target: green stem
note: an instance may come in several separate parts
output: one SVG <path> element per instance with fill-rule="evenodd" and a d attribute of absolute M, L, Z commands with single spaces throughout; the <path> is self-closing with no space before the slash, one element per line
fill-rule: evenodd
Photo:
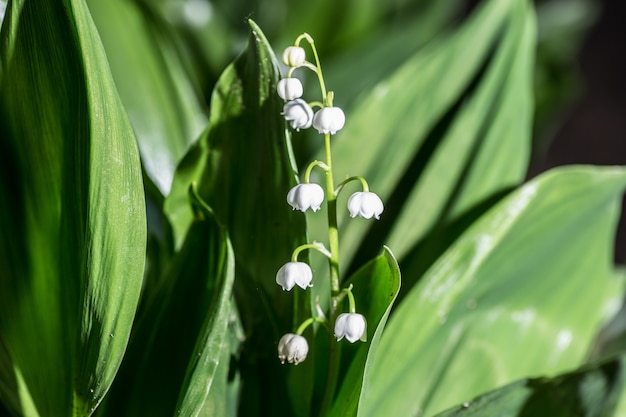
<path fill-rule="evenodd" d="M 295 334 L 300 335 L 301 335 L 308 326 L 314 322 L 318 322 L 323 324 L 325 327 L 329 327 L 326 319 L 322 317 L 310 317 L 301 324 L 297 329 Z"/>
<path fill-rule="evenodd" d="M 331 255 L 329 262 L 331 293 L 330 314 L 329 321 L 331 329 L 331 339 L 333 338 L 332 327 L 337 315 L 337 303 L 336 298 L 341 293 L 340 289 L 339 266 L 339 242 L 337 216 L 337 198 L 334 192 L 334 183 L 332 169 L 332 164 L 330 140 L 330 134 L 326 134 L 325 139 L 326 161 L 326 178 L 328 217 L 328 228 L 329 246 Z M 333 400 L 336 388 L 339 370 L 340 354 L 340 345 L 333 340 L 331 340 L 329 348 L 329 361 L 325 393 L 322 402 L 320 415 L 327 415 Z"/>
<path fill-rule="evenodd" d="M 340 193 L 344 186 L 353 181 L 358 181 L 361 183 L 363 192 L 367 192 L 369 191 L 369 187 L 367 182 L 363 177 L 359 176 L 353 176 L 346 179 L 339 184 L 334 192 L 336 196 Z"/>
<path fill-rule="evenodd" d="M 352 314 L 356 313 L 356 305 L 354 296 L 351 290 L 352 289 L 352 285 L 351 283 L 350 287 L 344 290 L 347 294 L 349 302 L 349 312 Z"/>
<path fill-rule="evenodd" d="M 314 242 L 314 243 L 300 245 L 293 251 L 291 260 L 293 262 L 297 262 L 297 257 L 301 251 L 309 249 L 313 249 L 321 253 L 325 256 L 329 258 L 333 255 L 322 245 L 324 244 Z"/>
<path fill-rule="evenodd" d="M 329 168 L 324 162 L 316 160 L 310 163 L 307 168 L 304 175 L 304 183 L 307 184 L 310 182 L 310 177 L 313 167 L 314 169 L 317 165 L 318 166 L 325 171 L 328 172 Z"/>
<path fill-rule="evenodd" d="M 304 33 L 298 37 L 295 42 L 295 45 L 298 46 L 300 41 L 304 38 L 309 43 L 313 52 L 315 59 L 316 74 L 317 74 L 322 94 L 323 102 L 326 103 L 327 94 L 324 80 L 323 76 L 320 62 L 317 50 L 315 46 L 314 40 L 311 36 L 306 33 Z"/>
<path fill-rule="evenodd" d="M 339 242 L 337 216 L 337 198 L 334 192 L 334 181 L 333 177 L 330 138 L 330 134 L 325 134 L 326 165 L 326 186 L 328 213 L 328 227 L 329 245 L 331 256 L 329 260 L 331 291 L 331 297 L 337 296 L 340 291 L 339 268 Z M 331 305 L 331 319 L 335 312 L 337 306 Z"/>

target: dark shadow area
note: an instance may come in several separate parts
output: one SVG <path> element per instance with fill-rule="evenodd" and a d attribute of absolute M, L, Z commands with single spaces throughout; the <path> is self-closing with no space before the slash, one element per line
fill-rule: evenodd
<path fill-rule="evenodd" d="M 602 6 L 600 17 L 585 40 L 577 61 L 583 80 L 581 97 L 573 104 L 546 153 L 532 165 L 528 176 L 532 177 L 555 166 L 571 164 L 626 165 L 626 76 L 626 44 L 622 39 L 626 6 L 623 2 L 615 0 L 605 0 L 598 3 Z M 615 259 L 620 264 L 626 263 L 626 217 L 622 214 L 617 233 Z"/>
<path fill-rule="evenodd" d="M 410 195 L 407 191 L 413 189 L 422 175 L 433 155 L 453 124 L 464 103 L 474 94 L 493 58 L 497 45 L 492 45 L 492 48 L 482 64 L 468 83 L 465 90 L 442 116 L 439 120 L 427 134 L 402 177 L 385 203 L 385 214 L 381 220 L 372 224 L 357 251 L 348 269 L 348 276 L 355 272 L 358 268 L 369 260 L 377 256 L 389 233 Z M 479 132 L 453 190 L 448 197 L 444 209 L 435 223 L 435 229 L 445 220 L 459 195 L 465 181 L 467 173 L 480 150 L 483 141 L 483 137 Z M 411 287 L 403 285 L 404 290 Z"/>

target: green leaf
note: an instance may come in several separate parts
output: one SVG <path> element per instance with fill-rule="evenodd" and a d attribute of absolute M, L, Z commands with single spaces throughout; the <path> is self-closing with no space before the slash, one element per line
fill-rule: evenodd
<path fill-rule="evenodd" d="M 359 410 L 360 416 L 431 414 L 501 385 L 529 375 L 551 375 L 577 367 L 583 362 L 601 322 L 621 303 L 624 282 L 616 279 L 612 264 L 613 234 L 617 220 L 622 192 L 626 186 L 626 170 L 619 168 L 570 167 L 551 171 L 524 185 L 486 213 L 437 261 L 392 314 L 371 367 L 371 381 Z"/>
<path fill-rule="evenodd" d="M 13 364 L 6 348 L 0 338 L 0 415 L 4 415 L 3 411 L 8 415 L 14 415 L 12 416 L 22 415 L 19 395 L 18 390 L 18 382 L 14 370 Z M 3 410 L 2 406 L 6 407 L 6 411 Z"/>
<path fill-rule="evenodd" d="M 176 408 L 176 415 L 189 416 L 212 415 L 210 416 L 227 415 L 225 406 L 209 396 L 211 390 L 218 390 L 223 391 L 227 384 L 230 354 L 231 350 L 227 338 L 227 334 L 231 311 L 232 288 L 234 279 L 234 254 L 229 241 L 222 230 L 222 241 L 225 248 L 221 259 L 212 263 L 217 269 L 217 279 L 215 283 L 215 292 L 206 316 L 199 333 L 191 358 Z M 199 198 L 194 195 L 195 203 L 200 206 L 203 215 L 208 217 L 213 215 Z M 216 389 L 213 383 L 219 368 L 219 380 L 215 381 Z"/>
<path fill-rule="evenodd" d="M 147 292 L 148 298 L 143 301 L 123 365 L 104 406 L 105 415 L 118 416 L 150 415 L 155 416 L 170 416 L 182 409 L 189 411 L 200 406 L 211 388 L 216 368 L 222 359 L 222 352 L 230 314 L 230 301 L 234 276 L 234 256 L 225 230 L 217 221 L 211 210 L 192 193 L 192 200 L 196 214 L 185 243 L 164 271 L 158 287 Z M 185 402 L 177 405 L 185 396 Z"/>
<path fill-rule="evenodd" d="M 400 21 L 387 22 L 374 28 L 370 27 L 366 33 L 348 44 L 329 60 L 325 59 L 326 54 L 322 54 L 326 85 L 332 86 L 341 107 L 350 113 L 351 107 L 360 98 L 368 100 L 362 96 L 372 96 L 371 91 L 376 85 L 389 77 L 413 55 L 422 48 L 448 24 L 458 12 L 461 3 L 457 0 L 420 1 L 420 9 L 403 15 Z M 323 44 L 316 39 L 316 46 L 322 48 Z"/>
<path fill-rule="evenodd" d="M 624 385 L 624 357 L 620 357 L 592 366 L 586 366 L 579 370 L 552 378 L 535 378 L 521 380 L 490 392 L 437 415 L 437 417 L 485 417 L 489 416 L 510 417 L 596 417 L 611 416 Z"/>
<path fill-rule="evenodd" d="M 529 155 L 532 108 L 532 71 L 535 34 L 532 9 L 525 0 L 487 1 L 453 34 L 431 41 L 359 101 L 347 116 L 345 129 L 333 139 L 333 159 L 342 161 L 335 169 L 338 178 L 360 174 L 368 180 L 371 190 L 379 194 L 386 205 L 381 221 L 369 227 L 370 223 L 349 221 L 347 210 L 340 211 L 340 222 L 342 265 L 352 270 L 374 255 L 373 251 L 383 243 L 391 247 L 403 266 L 405 289 L 410 288 L 428 265 L 458 236 L 460 230 L 448 230 L 455 226 L 462 230 L 477 216 L 473 210 L 485 204 L 489 205 L 506 190 L 523 180 Z M 421 264 L 405 269 L 404 258 L 419 256 Z M 337 95 L 334 100 L 341 106 L 341 96 Z"/>
<path fill-rule="evenodd" d="M 344 346 L 342 357 L 343 381 L 338 392 L 329 416 L 356 416 L 358 403 L 362 385 L 367 384 L 369 377 L 369 364 L 374 356 L 389 314 L 400 287 L 400 270 L 396 260 L 390 250 L 386 247 L 381 255 L 362 267 L 358 272 L 349 279 L 349 284 L 354 285 L 353 293 L 357 302 L 357 311 L 367 317 L 367 343 L 358 343 L 354 346 Z"/>
<path fill-rule="evenodd" d="M 106 51 L 115 82 L 136 134 L 145 172 L 163 195 L 169 193 L 175 169 L 191 143 L 201 132 L 206 121 L 198 95 L 184 70 L 164 24 L 159 25 L 153 24 L 141 12 L 134 2 L 119 0 L 95 1 L 88 2 Z"/>
<path fill-rule="evenodd" d="M 125 350 L 141 287 L 145 257 L 146 223 L 140 164 L 134 135 L 116 91 L 99 37 L 83 1 L 45 2 L 18 0 L 10 3 L 2 33 L 0 93 L 1 147 L 4 160 L 0 182 L 0 222 L 2 233 L 0 240 L 0 336 L 13 363 L 23 415 L 89 416 L 102 399 L 114 378 Z"/>
<path fill-rule="evenodd" d="M 296 182 L 290 139 L 281 114 L 283 103 L 276 93 L 276 84 L 279 78 L 277 62 L 269 44 L 254 22 L 250 21 L 250 34 L 246 50 L 224 71 L 212 95 L 210 121 L 206 132 L 190 150 L 177 169 L 172 190 L 165 203 L 165 210 L 171 221 L 177 245 L 185 235 L 191 214 L 185 203 L 185 197 L 181 192 L 195 182 L 200 195 L 214 210 L 217 218 L 228 228 L 236 259 L 236 276 L 235 291 L 247 338 L 241 352 L 247 375 L 242 395 L 248 399 L 241 406 L 255 412 L 265 403 L 277 408 L 263 411 L 269 414 L 284 412 L 284 408 L 278 400 L 270 402 L 269 397 L 283 398 L 287 390 L 276 354 L 275 347 L 282 334 L 290 331 L 295 317 L 299 318 L 310 313 L 300 310 L 294 312 L 292 295 L 284 293 L 274 278 L 281 265 L 290 260 L 292 251 L 305 241 L 305 220 L 302 214 L 293 211 L 286 201 L 287 192 Z M 268 373 L 279 376 L 273 384 L 267 384 L 263 378 Z M 298 304 L 301 308 L 305 301 L 303 296 Z"/>

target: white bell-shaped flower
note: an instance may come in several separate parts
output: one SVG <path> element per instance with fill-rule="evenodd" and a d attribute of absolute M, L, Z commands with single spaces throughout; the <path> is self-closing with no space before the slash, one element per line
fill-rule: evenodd
<path fill-rule="evenodd" d="M 367 338 L 367 326 L 365 317 L 363 315 L 356 313 L 342 313 L 336 319 L 334 332 L 338 341 L 345 337 L 351 344 L 359 340 L 365 342 Z"/>
<path fill-rule="evenodd" d="M 281 338 L 278 345 L 278 356 L 282 364 L 284 364 L 285 360 L 296 365 L 305 360 L 309 349 L 307 340 L 303 336 L 291 333 L 287 333 Z"/>
<path fill-rule="evenodd" d="M 345 121 L 345 116 L 343 111 L 338 107 L 324 107 L 315 113 L 312 123 L 315 129 L 317 129 L 319 133 L 325 134 L 329 133 L 332 135 L 344 127 Z"/>
<path fill-rule="evenodd" d="M 378 220 L 381 213 L 383 212 L 384 208 L 382 201 L 375 193 L 369 192 L 357 192 L 352 194 L 348 200 L 348 209 L 352 218 L 356 217 L 357 215 L 366 219 L 375 218 Z"/>
<path fill-rule="evenodd" d="M 297 209 L 303 212 L 310 208 L 315 212 L 319 210 L 324 199 L 324 191 L 320 185 L 313 183 L 306 184 L 299 184 L 293 187 L 287 194 L 287 201 L 295 211 Z"/>
<path fill-rule="evenodd" d="M 301 82 L 298 78 L 285 78 L 280 80 L 277 84 L 277 93 L 282 99 L 287 101 L 292 100 L 299 98 L 303 95 L 303 86 Z"/>
<path fill-rule="evenodd" d="M 304 63 L 306 58 L 305 50 L 301 47 L 297 46 L 288 46 L 284 51 L 282 57 L 284 64 L 290 67 L 298 67 Z"/>
<path fill-rule="evenodd" d="M 276 283 L 280 285 L 284 291 L 290 291 L 296 284 L 303 289 L 305 289 L 312 286 L 311 282 L 312 280 L 312 271 L 309 265 L 303 262 L 288 262 L 279 269 L 276 275 Z"/>
<path fill-rule="evenodd" d="M 309 105 L 303 100 L 300 98 L 286 102 L 283 108 L 283 114 L 286 120 L 291 122 L 291 126 L 298 132 L 301 128 L 305 129 L 311 126 L 313 118 L 313 111 Z"/>

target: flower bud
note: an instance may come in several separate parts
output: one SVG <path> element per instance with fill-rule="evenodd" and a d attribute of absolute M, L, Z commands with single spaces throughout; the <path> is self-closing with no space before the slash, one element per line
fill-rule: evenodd
<path fill-rule="evenodd" d="M 303 212 L 310 208 L 315 212 L 319 210 L 324 198 L 324 191 L 320 185 L 313 183 L 306 184 L 299 184 L 293 187 L 287 194 L 287 201 L 295 211 L 297 209 Z"/>
<path fill-rule="evenodd" d="M 303 95 L 303 86 L 301 82 L 298 78 L 285 78 L 278 81 L 277 90 L 278 94 L 282 99 L 287 101 L 292 100 L 299 98 Z"/>
<path fill-rule="evenodd" d="M 352 344 L 358 340 L 365 342 L 367 337 L 366 330 L 366 320 L 363 315 L 356 313 L 342 313 L 336 319 L 334 332 L 338 342 L 344 337 Z"/>
<path fill-rule="evenodd" d="M 291 122 L 291 127 L 298 131 L 302 128 L 310 128 L 313 118 L 313 111 L 309 105 L 302 99 L 296 99 L 286 102 L 283 108 L 283 114 L 286 120 Z"/>
<path fill-rule="evenodd" d="M 303 289 L 305 289 L 312 286 L 311 282 L 312 280 L 312 270 L 308 264 L 301 262 L 288 262 L 279 269 L 276 275 L 276 283 L 280 285 L 285 291 L 290 291 L 296 284 Z"/>
<path fill-rule="evenodd" d="M 306 55 L 305 51 L 302 47 L 296 46 L 288 46 L 284 51 L 282 57 L 284 64 L 290 67 L 298 67 L 302 65 L 305 61 Z"/>
<path fill-rule="evenodd" d="M 305 360 L 309 349 L 307 340 L 302 336 L 292 333 L 288 333 L 281 337 L 278 346 L 278 356 L 282 364 L 284 364 L 286 359 L 289 363 L 293 363 L 296 365 Z"/>
<path fill-rule="evenodd" d="M 375 193 L 369 192 L 357 192 L 352 194 L 348 200 L 348 209 L 352 218 L 356 217 L 358 215 L 366 219 L 374 217 L 378 220 L 381 213 L 383 212 L 384 208 L 382 201 Z"/>
<path fill-rule="evenodd" d="M 325 134 L 330 133 L 331 135 L 342 129 L 345 123 L 345 116 L 343 111 L 338 107 L 324 107 L 315 113 L 312 123 L 319 133 Z"/>

